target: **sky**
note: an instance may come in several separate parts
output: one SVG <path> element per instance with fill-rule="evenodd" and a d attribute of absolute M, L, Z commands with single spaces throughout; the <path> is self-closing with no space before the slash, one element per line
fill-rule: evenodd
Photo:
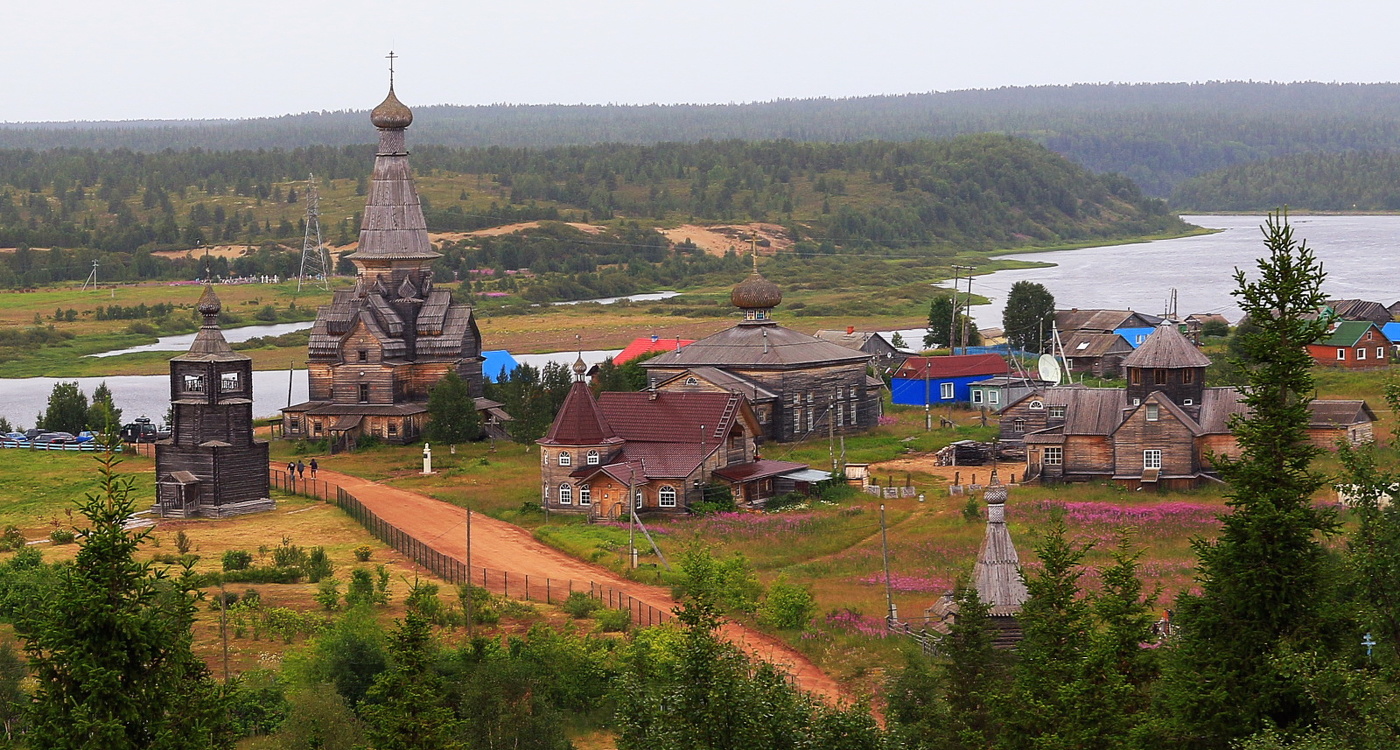
<path fill-rule="evenodd" d="M 247 118 L 313 111 L 372 108 L 385 94 L 389 49 L 397 52 L 397 94 L 410 106 L 439 104 L 548 103 L 719 103 L 888 94 L 1046 84 L 1230 80 L 1375 82 L 1400 80 L 1400 47 L 1392 39 L 1400 20 L 1400 3 L 1346 0 L 1202 1 L 946 0 L 690 0 L 512 0 L 486 3 L 475 0 L 245 0 L 226 2 L 177 0 L 0 0 L 6 24 L 6 71 L 0 79 L 0 121 Z"/>

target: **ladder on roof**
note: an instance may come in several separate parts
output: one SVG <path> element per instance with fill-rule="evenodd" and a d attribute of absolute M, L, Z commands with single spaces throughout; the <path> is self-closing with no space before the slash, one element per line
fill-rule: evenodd
<path fill-rule="evenodd" d="M 740 399 L 739 395 L 735 394 L 730 396 L 723 413 L 715 430 L 714 437 L 719 438 L 723 437 L 723 431 L 729 420 L 734 415 Z"/>

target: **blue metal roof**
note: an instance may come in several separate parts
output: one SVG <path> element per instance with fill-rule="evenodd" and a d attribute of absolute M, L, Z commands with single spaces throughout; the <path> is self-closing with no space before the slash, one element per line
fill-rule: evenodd
<path fill-rule="evenodd" d="M 1121 336 L 1135 349 L 1147 339 L 1155 329 L 1151 327 L 1125 327 L 1113 330 L 1115 333 Z"/>
<path fill-rule="evenodd" d="M 482 366 L 482 372 L 485 379 L 491 382 L 498 382 L 503 369 L 508 374 L 514 371 L 519 364 L 507 350 L 490 350 L 480 352 L 484 359 Z"/>

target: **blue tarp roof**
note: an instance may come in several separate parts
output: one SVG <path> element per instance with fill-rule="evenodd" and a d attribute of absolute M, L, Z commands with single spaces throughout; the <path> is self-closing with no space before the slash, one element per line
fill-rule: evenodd
<path fill-rule="evenodd" d="M 518 364 L 511 354 L 505 350 L 491 350 L 480 352 L 484 359 L 482 370 L 484 378 L 491 382 L 497 382 L 503 368 L 508 373 L 513 372 Z"/>
<path fill-rule="evenodd" d="M 1382 333 L 1393 343 L 1400 343 L 1400 322 L 1391 322 L 1382 325 Z"/>
<path fill-rule="evenodd" d="M 1113 330 L 1115 333 L 1121 336 L 1135 349 L 1149 337 L 1155 329 L 1151 327 L 1125 327 Z"/>

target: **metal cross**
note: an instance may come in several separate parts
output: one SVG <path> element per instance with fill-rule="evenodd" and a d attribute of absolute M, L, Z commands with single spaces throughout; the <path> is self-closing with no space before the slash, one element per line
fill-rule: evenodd
<path fill-rule="evenodd" d="M 392 50 L 386 57 L 389 61 L 390 82 L 391 88 L 394 86 L 394 60 L 398 57 Z"/>
<path fill-rule="evenodd" d="M 1377 643 L 1370 632 L 1367 632 L 1360 643 L 1366 648 L 1368 660 L 1371 660 L 1373 648 Z"/>
<path fill-rule="evenodd" d="M 758 272 L 757 255 L 757 236 L 756 232 L 751 232 L 751 252 L 754 271 L 756 273 Z"/>

